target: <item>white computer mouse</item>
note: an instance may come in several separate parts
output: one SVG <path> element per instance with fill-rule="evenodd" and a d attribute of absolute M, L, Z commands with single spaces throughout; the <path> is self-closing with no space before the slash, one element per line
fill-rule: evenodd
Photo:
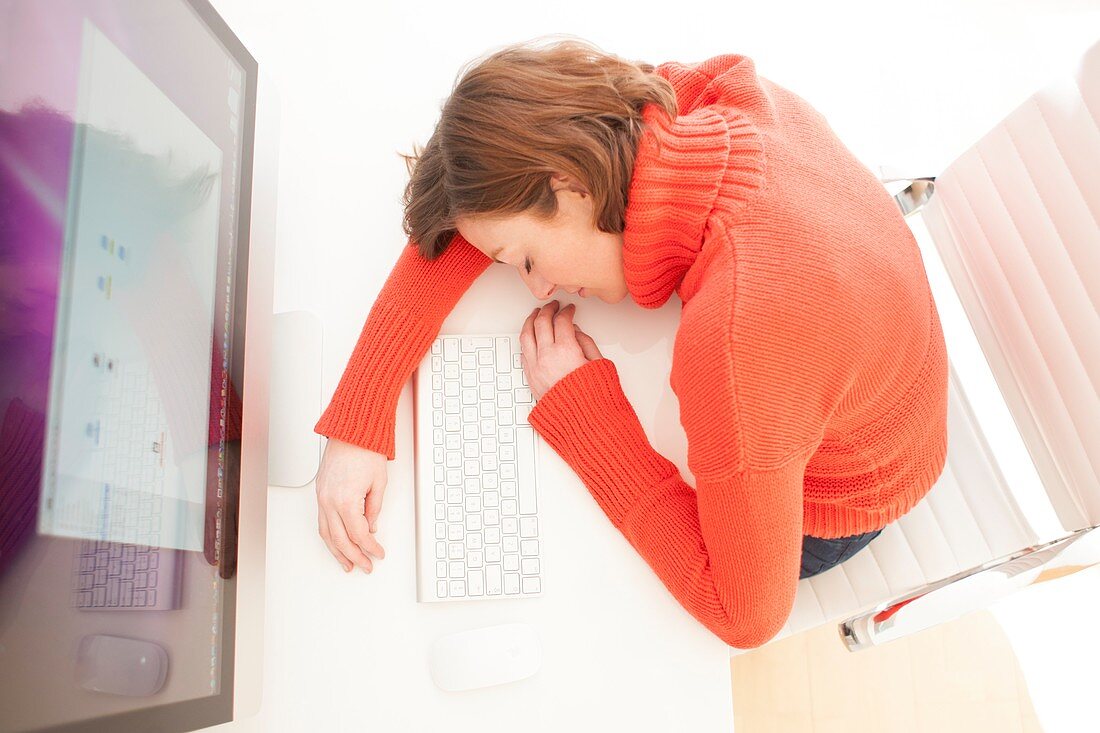
<path fill-rule="evenodd" d="M 154 642 L 101 634 L 92 634 L 82 637 L 77 654 L 75 677 L 78 685 L 91 691 L 130 696 L 147 696 L 156 693 L 164 683 L 168 669 L 168 655 L 164 648 Z"/>
<path fill-rule="evenodd" d="M 429 664 L 433 680 L 439 688 L 449 691 L 460 691 L 508 683 L 532 676 L 541 667 L 542 653 L 540 641 L 534 629 L 526 623 L 506 623 L 448 634 L 437 639 L 431 650 Z"/>

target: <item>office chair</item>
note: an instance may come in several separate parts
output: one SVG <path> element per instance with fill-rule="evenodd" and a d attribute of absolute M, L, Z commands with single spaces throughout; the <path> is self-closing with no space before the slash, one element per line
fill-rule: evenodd
<path fill-rule="evenodd" d="M 938 176 L 901 180 L 909 185 L 893 197 L 912 227 L 918 216 L 931 237 L 1032 463 L 1059 531 L 1040 537 L 1032 514 L 1025 516 L 981 429 L 952 360 L 952 342 L 947 342 L 949 362 L 948 455 L 945 470 L 928 494 L 912 510 L 889 525 L 865 549 L 824 573 L 800 580 L 792 613 L 783 629 L 769 643 L 825 623 L 836 623 L 841 642 L 853 653 L 956 618 L 1030 585 L 1100 564 L 1100 366 L 1100 42 L 1086 52 L 1073 75 L 1050 84 L 1027 99 Z M 883 185 L 900 180 L 884 170 Z M 731 657 L 754 651 L 731 648 Z"/>

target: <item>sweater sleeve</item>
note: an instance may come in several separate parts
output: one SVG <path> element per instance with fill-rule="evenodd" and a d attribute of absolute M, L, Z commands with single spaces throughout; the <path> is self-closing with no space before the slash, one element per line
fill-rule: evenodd
<path fill-rule="evenodd" d="M 371 309 L 329 404 L 314 427 L 316 433 L 357 445 L 385 455 L 391 460 L 395 459 L 394 438 L 396 407 L 402 388 L 437 336 L 445 318 L 477 278 L 494 261 L 456 233 L 442 254 L 433 260 L 424 259 L 415 243 L 409 242 L 399 256 Z"/>
<path fill-rule="evenodd" d="M 802 492 L 803 472 L 813 450 L 804 450 L 771 467 L 708 472 L 697 477 L 694 491 L 682 478 L 676 466 L 652 449 L 634 410 L 623 393 L 613 361 L 603 358 L 590 361 L 558 381 L 538 400 L 527 419 L 540 435 L 578 474 L 604 513 L 650 566 L 681 605 L 728 645 L 748 649 L 766 643 L 782 629 L 793 607 L 801 560 Z M 732 436 L 736 425 L 709 424 L 709 431 Z M 689 443 L 696 438 L 692 429 L 687 433 Z"/>

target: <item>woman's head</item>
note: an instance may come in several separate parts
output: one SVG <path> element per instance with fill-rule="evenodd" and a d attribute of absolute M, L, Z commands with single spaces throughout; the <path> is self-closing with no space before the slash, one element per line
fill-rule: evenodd
<path fill-rule="evenodd" d="M 643 126 L 641 111 L 646 102 L 658 104 L 673 118 L 677 112 L 674 88 L 647 63 L 626 61 L 579 40 L 561 40 L 542 48 L 527 42 L 498 50 L 459 76 L 427 146 L 415 156 L 404 156 L 411 176 L 405 191 L 404 231 L 428 260 L 440 256 L 456 232 L 487 255 L 516 268 L 536 298 L 549 298 L 558 287 L 573 293 L 580 288 L 608 302 L 617 302 L 627 295 L 622 263 L 622 234 L 635 152 Z"/>

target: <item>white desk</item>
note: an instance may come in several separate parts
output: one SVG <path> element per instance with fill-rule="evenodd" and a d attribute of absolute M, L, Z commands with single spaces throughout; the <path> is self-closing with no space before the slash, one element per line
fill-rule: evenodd
<path fill-rule="evenodd" d="M 733 724 L 728 647 L 687 613 L 602 512 L 573 470 L 539 439 L 540 498 L 546 590 L 543 598 L 420 604 L 415 601 L 414 496 L 412 490 L 412 382 L 408 382 L 399 403 L 395 459 L 392 463 L 377 535 L 388 553 L 369 576 L 358 570 L 346 575 L 327 551 L 317 533 L 314 484 L 301 489 L 271 488 L 269 503 L 264 701 L 259 718 L 232 727 L 269 731 L 331 730 L 430 731 L 537 730 L 732 731 Z M 678 421 L 678 404 L 666 380 L 681 302 L 675 298 L 658 311 L 644 311 L 627 300 L 615 306 L 584 301 L 576 317 L 623 373 L 624 387 L 657 448 L 682 467 L 687 445 Z M 511 621 L 524 621 L 534 626 L 543 644 L 543 664 L 536 676 L 507 685 L 459 693 L 442 692 L 432 682 L 426 660 L 435 638 L 449 632 Z M 495 264 L 477 281 L 442 327 L 444 333 L 519 329 L 532 300 L 513 270 Z M 326 396 L 334 387 L 352 343 L 333 343 L 332 332 L 358 333 L 361 313 L 325 314 L 328 337 L 325 370 Z M 485 308 L 486 302 L 516 303 L 514 308 Z M 637 323 L 653 324 L 643 336 Z"/>

